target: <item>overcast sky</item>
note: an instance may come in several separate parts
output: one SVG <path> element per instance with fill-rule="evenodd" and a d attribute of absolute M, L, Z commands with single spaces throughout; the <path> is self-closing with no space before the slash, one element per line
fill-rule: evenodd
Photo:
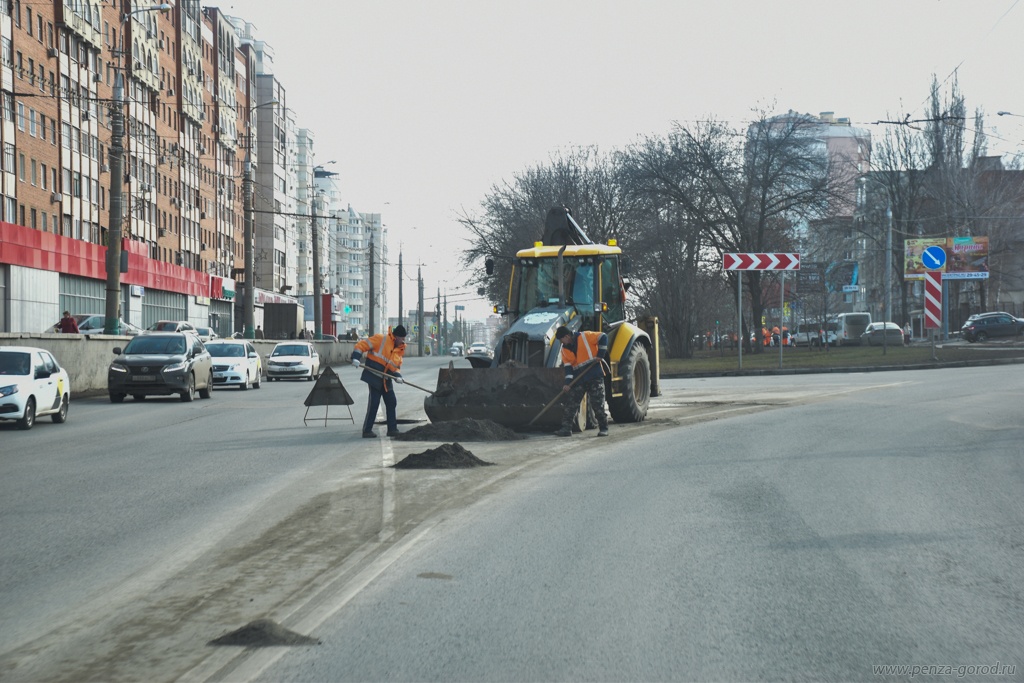
<path fill-rule="evenodd" d="M 219 7 L 256 25 L 257 36 L 275 49 L 275 69 L 300 126 L 314 131 L 317 163 L 335 160 L 343 195 L 358 212 L 380 212 L 389 233 L 390 259 L 396 263 L 401 246 L 407 275 L 414 278 L 421 262 L 428 295 L 446 288 L 450 305 L 464 290 L 455 252 L 465 246 L 465 236 L 455 218 L 463 212 L 475 213 L 490 187 L 568 147 L 593 144 L 606 151 L 623 148 L 641 136 L 667 133 L 675 121 L 686 123 L 710 117 L 742 124 L 754 108 L 817 114 L 828 110 L 880 135 L 876 122 L 904 114 L 923 116 L 933 73 L 943 82 L 955 72 L 970 110 L 984 108 L 994 145 L 1019 153 L 1024 145 L 1024 49 L 1024 0 L 853 0 L 841 4 L 816 0 L 314 0 L 237 0 Z M 391 268 L 390 315 L 397 315 L 397 268 Z M 404 286 L 405 309 L 415 308 L 414 279 Z M 479 302 L 468 307 L 472 315 L 486 310 Z M 1005 110 L 1021 116 L 995 116 Z"/>

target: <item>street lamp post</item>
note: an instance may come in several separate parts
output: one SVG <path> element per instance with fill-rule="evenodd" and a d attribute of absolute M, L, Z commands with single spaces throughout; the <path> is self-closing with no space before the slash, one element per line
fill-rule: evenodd
<path fill-rule="evenodd" d="M 325 170 L 323 166 L 337 163 L 332 159 L 323 165 L 316 165 L 313 170 L 314 181 L 311 190 L 311 246 L 313 253 L 313 278 L 314 336 L 315 340 L 321 340 L 323 336 L 322 304 L 321 293 L 320 254 L 318 214 L 317 203 L 320 195 L 315 180 L 319 178 L 329 178 L 337 174 Z"/>
<path fill-rule="evenodd" d="M 251 121 L 253 112 L 262 107 L 279 104 L 277 100 L 270 101 L 248 108 L 246 119 L 246 154 L 243 167 L 243 197 L 244 219 L 243 233 L 244 245 L 244 267 L 245 289 L 243 303 L 243 334 L 246 339 L 255 339 L 255 309 L 254 262 L 255 258 L 254 243 L 254 218 L 253 195 L 252 162 L 252 144 Z"/>
<path fill-rule="evenodd" d="M 124 78 L 120 66 L 115 75 L 114 100 L 111 124 L 112 134 L 109 152 L 110 180 L 110 209 L 106 259 L 106 282 L 104 334 L 120 334 L 120 319 L 122 256 L 122 225 L 124 214 L 123 177 L 125 121 L 124 116 Z M 129 21 L 134 14 L 153 11 L 168 12 L 173 8 L 170 4 L 164 3 L 149 7 L 135 9 L 123 15 L 121 22 L 122 26 Z M 122 53 L 124 39 L 122 29 Z"/>

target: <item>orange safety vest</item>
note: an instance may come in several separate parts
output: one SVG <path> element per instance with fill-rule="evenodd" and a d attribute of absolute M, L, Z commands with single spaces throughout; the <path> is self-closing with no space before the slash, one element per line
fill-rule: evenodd
<path fill-rule="evenodd" d="M 380 372 L 391 374 L 400 374 L 400 369 L 404 359 L 405 345 L 398 346 L 391 334 L 380 334 L 361 340 L 355 345 L 355 351 L 365 355 L 365 365 Z"/>
<path fill-rule="evenodd" d="M 575 353 L 570 347 L 563 346 L 561 350 L 563 364 L 565 368 L 565 384 L 571 383 L 574 378 L 574 370 L 582 365 L 598 358 L 602 348 L 602 337 L 604 341 L 604 350 L 607 350 L 607 335 L 601 332 L 591 331 L 584 331 L 575 335 L 576 343 L 576 349 Z M 603 368 L 600 374 L 603 375 Z M 588 369 L 588 374 L 592 371 Z"/>

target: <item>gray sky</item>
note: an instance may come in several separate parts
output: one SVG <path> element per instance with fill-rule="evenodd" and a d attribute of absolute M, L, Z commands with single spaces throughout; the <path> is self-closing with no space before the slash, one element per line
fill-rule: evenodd
<path fill-rule="evenodd" d="M 830 111 L 880 135 L 876 121 L 893 118 L 900 112 L 922 117 L 933 73 L 942 81 L 956 71 L 970 110 L 984 108 L 993 145 L 1017 153 L 1024 147 L 1023 51 L 1024 0 L 854 0 L 842 4 L 811 0 L 542 0 L 239 0 L 219 6 L 227 12 L 248 19 L 275 52 L 275 69 L 300 126 L 315 131 L 317 162 L 335 159 L 343 194 L 357 211 L 382 213 L 395 263 L 401 244 L 407 274 L 415 279 L 416 263 L 422 263 L 427 292 L 449 291 L 449 310 L 464 282 L 456 258 L 466 239 L 455 217 L 465 210 L 474 214 L 488 189 L 566 146 L 595 145 L 606 151 L 624 147 L 644 135 L 668 133 L 674 121 L 689 122 L 710 117 L 740 124 L 756 109 L 810 113 Z M 405 309 L 415 308 L 414 279 L 404 285 Z M 390 292 L 390 315 L 397 315 L 397 282 Z M 482 302 L 467 306 L 472 318 L 486 312 Z M 995 116 L 1002 109 L 1022 116 Z"/>

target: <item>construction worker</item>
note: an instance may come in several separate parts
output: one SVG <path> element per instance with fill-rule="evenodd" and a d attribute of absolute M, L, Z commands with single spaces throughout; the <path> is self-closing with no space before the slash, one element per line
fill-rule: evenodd
<path fill-rule="evenodd" d="M 565 381 L 562 392 L 567 393 L 560 429 L 555 432 L 555 436 L 568 437 L 572 435 L 571 426 L 584 394 L 589 397 L 589 407 L 593 408 L 599 427 L 598 436 L 608 436 L 608 417 L 605 407 L 604 370 L 602 366 L 607 364 L 608 348 L 608 338 L 605 333 L 590 331 L 574 333 L 564 326 L 556 328 L 555 336 L 562 343 L 562 359 L 565 370 Z"/>
<path fill-rule="evenodd" d="M 387 436 L 392 437 L 399 435 L 396 412 L 397 402 L 392 381 L 404 384 L 400 369 L 404 358 L 406 331 L 404 326 L 398 325 L 389 334 L 380 334 L 358 341 L 352 353 L 351 362 L 354 367 L 363 369 L 361 380 L 367 383 L 369 390 L 367 410 L 362 429 L 362 438 L 377 438 L 373 428 L 379 406 L 382 398 L 385 406 L 387 425 Z"/>

